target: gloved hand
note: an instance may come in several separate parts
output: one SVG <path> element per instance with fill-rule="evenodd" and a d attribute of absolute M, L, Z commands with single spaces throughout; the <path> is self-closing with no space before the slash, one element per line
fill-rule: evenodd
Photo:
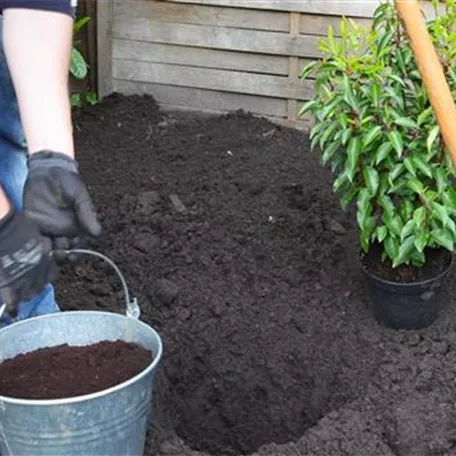
<path fill-rule="evenodd" d="M 7 216 L 0 220 L 0 306 L 6 302 L 9 310 L 14 309 L 17 304 L 30 299 L 35 295 L 41 292 L 45 285 L 50 279 L 53 272 L 53 264 L 50 256 L 51 248 L 51 242 L 42 236 L 34 222 L 28 219 L 25 215 L 12 210 Z"/>
<path fill-rule="evenodd" d="M 50 151 L 35 152 L 29 159 L 28 164 L 29 173 L 24 187 L 24 212 L 30 219 L 34 220 L 42 234 L 51 239 L 53 250 L 64 250 L 77 247 L 82 237 L 87 236 L 97 237 L 101 233 L 101 229 L 94 206 L 86 187 L 79 174 L 76 161 L 64 154 Z"/>

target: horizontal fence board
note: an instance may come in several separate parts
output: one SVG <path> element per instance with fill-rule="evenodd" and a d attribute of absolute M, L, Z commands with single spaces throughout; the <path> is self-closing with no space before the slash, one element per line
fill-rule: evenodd
<path fill-rule="evenodd" d="M 169 2 L 180 3 L 186 3 L 202 5 L 226 6 L 243 8 L 280 11 L 291 11 L 315 14 L 334 15 L 349 15 L 357 17 L 371 17 L 375 8 L 380 2 L 380 0 L 287 0 L 165 0 Z"/>
<path fill-rule="evenodd" d="M 286 116 L 286 100 L 282 99 L 239 94 L 192 88 L 149 83 L 140 83 L 115 79 L 115 87 L 118 92 L 126 94 L 145 93 L 153 96 L 159 103 L 184 107 L 191 107 L 197 109 L 214 109 L 220 111 L 234 111 L 240 109 L 257 114 L 284 117 Z"/>
<path fill-rule="evenodd" d="M 200 88 L 223 91 L 292 99 L 309 99 L 314 93 L 313 81 L 306 81 L 302 83 L 295 83 L 286 77 L 221 70 L 143 62 L 121 59 L 113 59 L 113 78 L 134 81 Z"/>
<path fill-rule="evenodd" d="M 126 18 L 142 18 L 150 20 L 167 22 L 199 25 L 218 26 L 234 28 L 264 30 L 288 32 L 289 26 L 289 14 L 285 12 L 277 12 L 262 10 L 245 9 L 214 6 L 204 6 L 192 4 L 179 4 L 163 1 L 125 0 L 120 2 L 115 2 L 114 15 L 115 20 L 120 21 Z"/>
<path fill-rule="evenodd" d="M 288 57 L 282 56 L 250 54 L 244 52 L 228 51 L 154 43 L 131 40 L 119 39 L 113 39 L 113 57 L 117 59 L 126 59 L 159 63 L 174 64 L 220 69 L 279 75 L 288 75 Z"/>
<path fill-rule="evenodd" d="M 308 35 L 313 34 L 326 37 L 329 26 L 333 27 L 336 36 L 340 36 L 340 25 L 342 17 L 322 15 L 300 14 L 300 33 Z M 357 25 L 364 27 L 368 26 L 372 23 L 372 19 L 350 17 Z"/>
<path fill-rule="evenodd" d="M 165 0 L 169 2 L 189 4 L 225 6 L 252 9 L 279 11 L 290 11 L 314 14 L 338 16 L 346 16 L 366 18 L 372 17 L 375 9 L 383 0 Z M 419 2 L 422 9 L 426 14 L 432 14 L 433 10 L 432 6 L 429 0 L 420 0 Z"/>
<path fill-rule="evenodd" d="M 293 36 L 285 33 L 234 29 L 222 27 L 167 23 L 140 18 L 134 18 L 128 17 L 121 21 L 114 21 L 113 34 L 114 38 L 130 39 L 142 41 L 210 48 L 268 54 L 304 57 L 317 57 L 321 54 L 318 49 L 318 36 L 305 36 L 307 35 Z"/>

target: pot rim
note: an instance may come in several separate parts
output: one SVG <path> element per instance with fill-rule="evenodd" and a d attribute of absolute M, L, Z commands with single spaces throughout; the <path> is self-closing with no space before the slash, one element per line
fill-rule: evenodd
<path fill-rule="evenodd" d="M 385 279 L 369 271 L 365 265 L 361 260 L 362 251 L 359 256 L 362 271 L 368 276 L 383 284 L 393 286 L 399 286 L 405 288 L 410 288 L 418 286 L 426 285 L 436 281 L 442 278 L 447 275 L 454 263 L 455 259 L 454 260 L 455 255 L 450 251 L 450 259 L 448 264 L 444 270 L 439 274 L 435 276 L 428 279 L 419 281 L 411 282 L 398 282 Z"/>

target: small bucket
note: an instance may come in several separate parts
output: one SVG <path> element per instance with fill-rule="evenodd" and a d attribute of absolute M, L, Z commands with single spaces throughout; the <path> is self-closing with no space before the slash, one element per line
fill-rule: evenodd
<path fill-rule="evenodd" d="M 131 379 L 108 389 L 92 394 L 64 399 L 38 400 L 19 399 L 0 396 L 0 455 L 5 456 L 143 456 L 147 427 L 151 409 L 155 374 L 162 355 L 162 341 L 155 330 L 139 320 L 140 312 L 136 299 L 130 300 L 128 288 L 122 273 L 110 259 L 99 253 L 82 249 L 70 251 L 79 254 L 94 255 L 109 263 L 115 270 L 121 280 L 126 299 L 126 316 L 114 313 L 94 311 L 70 311 L 36 317 L 13 324 L 0 330 L 0 363 L 9 358 L 39 349 L 63 344 L 82 346 L 104 341 L 120 341 L 133 342 L 153 352 L 153 360 L 147 368 Z"/>

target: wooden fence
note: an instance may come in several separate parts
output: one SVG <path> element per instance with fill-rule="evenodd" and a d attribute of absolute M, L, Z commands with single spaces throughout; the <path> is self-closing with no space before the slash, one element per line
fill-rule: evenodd
<path fill-rule="evenodd" d="M 148 93 L 152 95 L 166 109 L 182 109 L 217 113 L 241 109 L 269 118 L 274 121 L 308 129 L 311 121 L 309 117 L 298 119 L 298 112 L 301 104 L 313 94 L 313 82 L 301 83 L 299 73 L 305 63 L 319 56 L 318 43 L 331 24 L 337 31 L 341 16 L 353 17 L 360 24 L 367 25 L 379 1 L 375 0 L 294 0 L 104 0 L 98 3 L 97 22 L 98 56 L 98 86 L 101 97 L 114 91 L 126 94 Z"/>

